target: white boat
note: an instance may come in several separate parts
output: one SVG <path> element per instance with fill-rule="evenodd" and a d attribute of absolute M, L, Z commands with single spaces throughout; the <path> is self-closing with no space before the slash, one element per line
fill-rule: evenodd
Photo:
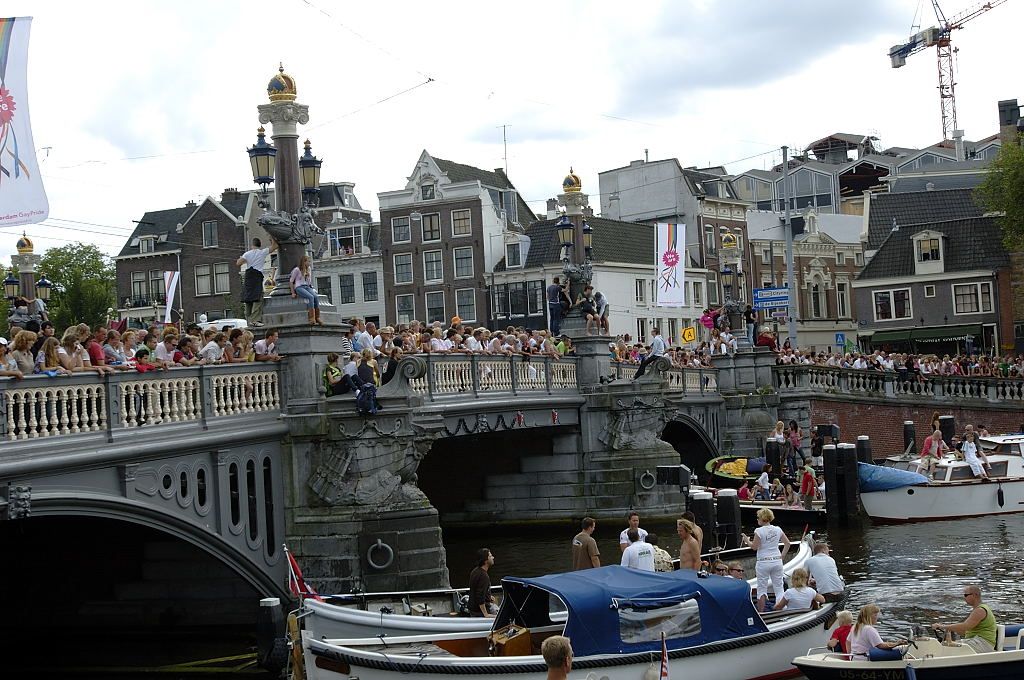
<path fill-rule="evenodd" d="M 316 639 L 307 629 L 302 635 L 305 675 L 312 680 L 397 680 L 415 676 L 452 676 L 543 680 L 547 668 L 538 652 L 541 642 L 550 635 L 564 634 L 572 641 L 574 656 L 571 677 L 589 675 L 610 680 L 640 680 L 652 667 L 656 674 L 661 658 L 663 632 L 671 675 L 678 677 L 779 678 L 796 675 L 791 659 L 820 640 L 836 605 L 828 604 L 820 609 L 759 615 L 751 601 L 749 583 L 721 576 L 701 576 L 686 569 L 662 574 L 610 566 L 529 579 L 509 577 L 502 580 L 504 596 L 492 631 L 358 639 Z M 552 620 L 550 599 L 557 599 L 567 612 L 564 624 Z"/>
<path fill-rule="evenodd" d="M 429 591 L 362 594 L 333 596 L 322 602 L 307 598 L 300 613 L 304 629 L 310 632 L 314 638 L 353 638 L 447 633 L 488 632 L 492 620 L 460 613 L 462 596 L 467 595 L 465 588 Z M 801 543 L 794 545 L 784 565 L 784 573 L 787 577 L 794 570 L 803 565 L 812 553 L 814 536 L 811 532 Z M 726 561 L 738 560 L 748 563 L 753 574 L 753 550 L 742 548 L 717 553 L 719 559 Z M 500 599 L 501 586 L 491 588 Z M 756 586 L 756 578 L 749 581 L 751 587 Z"/>
<path fill-rule="evenodd" d="M 1021 455 L 1024 435 L 1001 435 L 981 439 L 980 444 L 991 465 L 988 480 L 975 478 L 969 464 L 950 453 L 937 463 L 932 481 L 920 472 L 925 468 L 917 454 L 888 457 L 881 467 L 890 469 L 892 474 L 861 463 L 861 501 L 865 511 L 875 522 L 906 522 L 940 520 L 1024 512 L 1024 459 Z M 881 484 L 865 485 L 865 474 L 884 478 Z"/>
<path fill-rule="evenodd" d="M 889 661 L 854 660 L 848 654 L 836 653 L 826 648 L 810 649 L 808 653 L 793 660 L 793 664 L 810 680 L 849 680 L 863 678 L 883 678 L 929 680 L 1018 680 L 1024 676 L 1024 652 L 1021 648 L 1020 630 L 1022 626 L 1008 626 L 998 625 L 996 651 L 988 653 L 977 653 L 969 646 L 959 642 L 943 643 L 932 637 L 918 637 L 905 647 L 903 658 Z M 1014 635 L 1007 634 L 1012 629 Z"/>

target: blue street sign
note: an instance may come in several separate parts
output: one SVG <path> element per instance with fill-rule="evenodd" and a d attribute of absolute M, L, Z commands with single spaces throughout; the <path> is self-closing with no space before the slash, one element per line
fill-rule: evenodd
<path fill-rule="evenodd" d="M 770 288 L 757 288 L 753 290 L 753 308 L 760 310 L 784 308 L 788 308 L 789 304 L 789 300 L 788 289 L 784 287 L 772 287 Z"/>
<path fill-rule="evenodd" d="M 846 341 L 845 333 L 835 333 L 835 344 L 841 348 L 845 347 Z"/>

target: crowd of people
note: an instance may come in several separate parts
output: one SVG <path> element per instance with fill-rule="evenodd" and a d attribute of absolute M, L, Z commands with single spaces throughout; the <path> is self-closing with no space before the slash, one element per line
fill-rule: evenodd
<path fill-rule="evenodd" d="M 924 381 L 931 377 L 942 376 L 957 376 L 1011 378 L 1024 378 L 1024 355 L 992 357 L 972 354 L 914 354 L 882 351 L 833 353 L 784 348 L 780 352 L 776 362 L 781 365 L 809 365 L 896 374 L 900 379 Z"/>

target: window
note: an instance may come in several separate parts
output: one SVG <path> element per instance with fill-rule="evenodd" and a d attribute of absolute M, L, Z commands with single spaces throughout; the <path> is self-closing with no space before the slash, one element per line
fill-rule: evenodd
<path fill-rule="evenodd" d="M 131 274 L 131 291 L 132 305 L 139 305 L 142 301 L 147 299 L 146 273 L 141 271 L 133 271 Z"/>
<path fill-rule="evenodd" d="M 441 321 L 442 323 L 446 321 L 445 314 L 444 293 L 440 291 L 435 292 L 429 292 L 425 294 L 426 312 L 426 323 L 430 324 L 435 321 Z"/>
<path fill-rule="evenodd" d="M 392 243 L 403 243 L 411 241 L 410 217 L 406 216 L 402 217 L 395 217 L 391 219 L 392 235 Z"/>
<path fill-rule="evenodd" d="M 761 254 L 761 260 L 762 264 L 766 264 L 771 265 L 771 249 L 762 249 Z"/>
<path fill-rule="evenodd" d="M 954 314 L 969 314 L 992 311 L 991 283 L 953 284 L 954 308 Z"/>
<path fill-rule="evenodd" d="M 714 225 L 708 225 L 704 227 L 705 250 L 706 254 L 712 256 L 716 254 L 717 246 L 717 239 Z"/>
<path fill-rule="evenodd" d="M 526 282 L 514 282 L 509 284 L 510 311 L 512 316 L 526 316 L 528 308 L 527 293 Z"/>
<path fill-rule="evenodd" d="M 216 263 L 214 266 L 214 292 L 220 294 L 230 294 L 230 272 L 229 263 Z"/>
<path fill-rule="evenodd" d="M 708 300 L 709 304 L 715 305 L 719 304 L 719 289 L 718 285 L 717 274 L 709 273 L 707 277 L 707 282 Z"/>
<path fill-rule="evenodd" d="M 910 295 L 910 288 L 885 291 L 875 291 L 874 296 L 875 321 L 912 318 L 912 313 Z"/>
<path fill-rule="evenodd" d="M 370 272 L 364 272 L 361 274 L 362 278 L 363 298 L 364 302 L 378 301 L 378 282 L 375 270 Z"/>
<path fill-rule="evenodd" d="M 646 283 L 644 279 L 636 279 L 635 284 L 636 291 L 635 295 L 636 299 L 636 303 L 641 304 L 645 302 L 645 291 Z"/>
<path fill-rule="evenodd" d="M 520 243 L 514 243 L 506 244 L 506 267 L 522 267 Z"/>
<path fill-rule="evenodd" d="M 432 184 L 424 184 L 421 188 L 421 200 L 433 200 L 435 197 L 435 186 Z"/>
<path fill-rule="evenodd" d="M 472 278 L 474 274 L 473 261 L 473 249 L 470 247 L 453 248 L 454 269 L 456 278 Z"/>
<path fill-rule="evenodd" d="M 495 284 L 492 290 L 492 306 L 496 318 L 509 318 L 509 305 L 508 284 Z"/>
<path fill-rule="evenodd" d="M 471 216 L 471 211 L 467 209 L 451 211 L 452 229 L 452 236 L 467 236 L 471 234 L 472 227 Z"/>
<path fill-rule="evenodd" d="M 424 280 L 429 282 L 432 281 L 439 281 L 443 280 L 443 275 L 442 252 L 439 250 L 424 251 L 423 255 L 424 271 Z"/>
<path fill-rule="evenodd" d="M 413 264 L 412 259 L 413 257 L 411 253 L 399 254 L 394 256 L 395 284 L 406 284 L 413 282 Z"/>
<path fill-rule="evenodd" d="M 332 293 L 331 278 L 327 276 L 325 277 L 316 277 L 316 289 L 319 294 L 325 296 L 329 304 L 333 304 Z"/>
<path fill-rule="evenodd" d="M 918 262 L 937 261 L 940 259 L 940 247 L 938 238 L 920 239 L 917 243 Z"/>
<path fill-rule="evenodd" d="M 693 284 L 693 289 L 692 300 L 694 305 L 700 307 L 703 303 L 703 283 L 694 280 Z"/>
<path fill-rule="evenodd" d="M 354 274 L 341 274 L 339 277 L 339 304 L 351 304 L 355 302 L 355 293 Z"/>
<path fill-rule="evenodd" d="M 541 279 L 527 282 L 527 288 L 528 310 L 529 315 L 540 315 L 545 313 L 546 308 L 545 304 L 544 283 Z"/>
<path fill-rule="evenodd" d="M 476 317 L 475 296 L 475 289 L 471 288 L 467 289 L 457 289 L 455 293 L 456 295 L 456 313 L 464 322 L 475 321 Z"/>
<path fill-rule="evenodd" d="M 155 304 L 166 303 L 166 294 L 165 283 L 162 270 L 150 270 L 150 287 L 151 301 Z"/>
<path fill-rule="evenodd" d="M 847 318 L 849 315 L 849 296 L 848 283 L 844 282 L 837 282 L 837 318 Z"/>
<path fill-rule="evenodd" d="M 836 262 L 837 266 L 841 266 L 845 265 L 845 253 L 837 250 L 836 255 Z"/>
<path fill-rule="evenodd" d="M 679 342 L 678 331 L 678 323 L 677 319 L 668 319 L 668 333 L 667 337 L 669 346 Z"/>
<path fill-rule="evenodd" d="M 935 285 L 924 285 L 924 298 L 934 298 L 936 294 L 935 293 Z"/>
<path fill-rule="evenodd" d="M 639 342 L 645 342 L 647 334 L 647 319 L 643 318 L 637 318 L 636 322 L 637 322 L 636 334 L 637 334 L 636 340 Z"/>
<path fill-rule="evenodd" d="M 863 266 L 864 262 L 864 257 L 862 252 L 855 252 L 855 266 Z"/>
<path fill-rule="evenodd" d="M 823 311 L 824 306 L 823 301 L 823 290 L 820 283 L 815 282 L 811 288 L 811 314 L 813 318 L 821 318 L 824 316 Z"/>
<path fill-rule="evenodd" d="M 217 221 L 205 221 L 202 223 L 203 241 L 203 248 L 214 248 L 218 246 L 218 242 Z"/>
<path fill-rule="evenodd" d="M 410 294 L 400 295 L 395 297 L 396 305 L 396 311 L 397 323 L 409 323 L 413 320 L 414 314 L 414 296 Z"/>
<path fill-rule="evenodd" d="M 139 242 L 139 253 L 151 253 L 155 251 L 155 239 L 150 237 L 141 238 Z"/>
<path fill-rule="evenodd" d="M 194 269 L 196 292 L 196 296 L 210 295 L 212 292 L 212 282 L 211 265 L 196 265 Z"/>
<path fill-rule="evenodd" d="M 328 231 L 329 249 L 330 256 L 334 257 L 358 254 L 362 252 L 363 242 L 361 226 L 350 226 L 331 229 Z"/>
<path fill-rule="evenodd" d="M 696 599 L 664 605 L 660 603 L 652 605 L 650 601 L 644 601 L 635 605 L 629 602 L 620 602 L 617 609 L 619 622 L 619 635 L 624 644 L 652 643 L 661 640 L 663 634 L 672 639 L 691 637 L 700 635 L 702 630 L 699 606 Z"/>
<path fill-rule="evenodd" d="M 441 237 L 440 224 L 440 213 L 423 214 L 421 218 L 422 232 L 422 242 L 439 241 Z"/>

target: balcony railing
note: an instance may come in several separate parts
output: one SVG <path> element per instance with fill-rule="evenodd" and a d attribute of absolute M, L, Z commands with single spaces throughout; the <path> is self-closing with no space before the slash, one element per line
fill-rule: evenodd
<path fill-rule="evenodd" d="M 237 364 L 207 367 L 181 368 L 143 375 L 130 370 L 101 377 L 89 371 L 63 377 L 29 376 L 21 380 L 0 380 L 0 440 L 26 440 L 76 434 L 106 432 L 111 439 L 116 431 L 142 428 L 168 423 L 201 422 L 225 416 L 281 410 L 278 368 L 262 364 Z"/>
<path fill-rule="evenodd" d="M 994 402 L 1024 402 L 1024 379 L 933 375 L 922 379 L 919 375 L 903 376 L 896 373 L 812 366 L 776 366 L 773 370 L 775 388 L 781 392 L 841 393 L 869 396 L 911 396 L 918 399 L 955 400 L 973 399 Z"/>

